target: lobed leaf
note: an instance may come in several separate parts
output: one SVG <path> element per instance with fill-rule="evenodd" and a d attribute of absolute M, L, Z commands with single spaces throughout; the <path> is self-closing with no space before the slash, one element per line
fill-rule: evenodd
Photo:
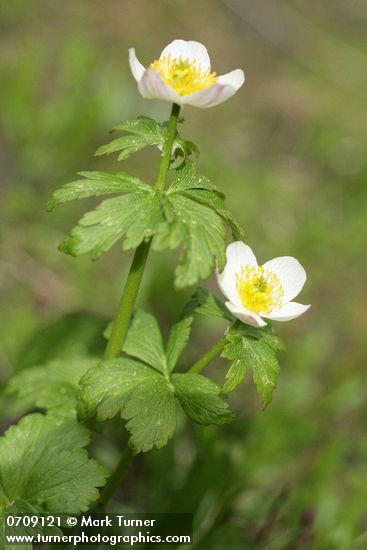
<path fill-rule="evenodd" d="M 143 361 L 164 374 L 167 372 L 167 364 L 162 337 L 157 321 L 154 316 L 141 310 L 137 310 L 133 318 L 129 328 L 128 334 L 122 349 L 125 353 Z"/>
<path fill-rule="evenodd" d="M 97 196 L 116 193 L 132 193 L 136 191 L 149 192 L 151 188 L 139 179 L 124 172 L 118 172 L 115 174 L 111 174 L 104 172 L 87 172 L 79 172 L 79 174 L 85 178 L 65 184 L 54 192 L 47 205 L 47 210 L 50 211 L 56 206 L 63 203 L 93 196 Z"/>
<path fill-rule="evenodd" d="M 17 503 L 33 507 L 40 513 L 44 512 L 77 514 L 88 509 L 90 503 L 96 500 L 99 495 L 97 487 L 103 486 L 108 472 L 94 460 L 88 458 L 85 447 L 89 442 L 89 432 L 73 420 L 66 420 L 36 413 L 24 417 L 18 424 L 8 429 L 4 436 L 0 438 L 0 510 L 4 512 Z"/>
<path fill-rule="evenodd" d="M 176 427 L 176 405 L 172 388 L 165 378 L 159 375 L 154 378 L 147 380 L 136 387 L 132 396 L 126 403 L 121 416 L 128 421 L 126 425 L 127 430 L 131 433 L 130 446 L 136 453 L 149 451 L 154 446 L 158 449 L 166 445 L 168 441 L 172 436 Z"/>
<path fill-rule="evenodd" d="M 172 184 L 166 193 L 162 194 L 155 191 L 140 180 L 122 172 L 112 175 L 102 172 L 81 172 L 85 179 L 67 184 L 54 193 L 48 205 L 49 209 L 60 203 L 89 196 L 119 192 L 126 194 L 113 198 L 104 200 L 96 209 L 85 214 L 58 248 L 63 252 L 75 256 L 88 253 L 96 260 L 119 240 L 123 239 L 122 250 L 134 249 L 145 240 L 155 237 L 153 245 L 156 250 L 168 248 L 173 249 L 182 244 L 183 248 L 180 263 L 175 272 L 175 283 L 178 288 L 194 285 L 200 278 L 205 279 L 210 275 L 215 263 L 222 269 L 225 263 L 225 240 L 226 234 L 224 222 L 235 223 L 225 208 L 223 194 L 206 178 L 198 174 L 195 164 L 187 158 L 176 171 Z M 131 121 L 120 127 L 128 131 L 133 131 L 140 136 L 158 136 L 157 123 L 149 119 L 143 119 L 136 123 Z M 186 142 L 185 155 L 195 147 Z"/>
<path fill-rule="evenodd" d="M 252 368 L 252 374 L 254 383 L 259 394 L 264 408 L 271 402 L 273 393 L 277 383 L 278 374 L 280 369 L 274 348 L 269 345 L 269 333 L 265 332 L 265 339 L 257 332 L 257 338 L 244 333 L 241 327 L 237 333 L 229 332 L 227 336 L 227 343 L 224 349 L 222 356 L 232 361 L 232 364 L 226 376 L 226 381 L 223 390 L 225 392 L 233 391 L 238 385 L 244 381 L 248 367 Z M 276 340 L 270 340 L 273 344 Z M 261 331 L 264 329 L 257 329 Z"/>
<path fill-rule="evenodd" d="M 193 313 L 187 310 L 180 315 L 175 324 L 171 328 L 167 344 L 166 354 L 167 358 L 167 366 L 169 373 L 174 369 L 181 354 L 186 347 L 189 339 L 191 329 L 191 325 L 193 321 Z"/>
<path fill-rule="evenodd" d="M 157 122 L 153 119 L 149 117 L 143 116 L 139 116 L 135 119 L 125 121 L 119 124 L 112 128 L 111 132 L 120 131 L 124 131 L 143 136 L 151 135 L 151 136 L 160 134 L 161 132 L 162 125 Z"/>
<path fill-rule="evenodd" d="M 163 343 L 162 335 L 156 319 L 152 314 L 146 313 L 142 310 L 136 310 L 132 318 L 126 338 L 121 351 L 142 361 L 163 374 L 167 374 L 167 361 Z M 113 323 L 110 323 L 104 332 L 104 336 L 109 339 L 111 335 Z"/>
<path fill-rule="evenodd" d="M 164 446 L 172 435 L 176 424 L 176 412 L 174 395 L 172 386 L 166 378 L 151 368 L 132 359 L 126 358 L 120 358 L 115 360 L 104 361 L 96 367 L 88 371 L 81 381 L 78 406 L 79 416 L 84 419 L 96 417 L 100 422 L 113 417 L 119 412 L 122 418 L 127 420 L 126 428 L 131 435 L 129 443 L 134 452 L 145 452 L 154 447 L 159 448 Z"/>
<path fill-rule="evenodd" d="M 240 324 L 239 333 L 255 338 L 262 341 L 272 348 L 274 351 L 283 352 L 287 350 L 284 343 L 274 332 L 274 331 L 270 325 L 263 327 L 259 328 L 244 324 Z"/>
<path fill-rule="evenodd" d="M 204 279 L 209 276 L 216 260 L 219 266 L 223 267 L 225 262 L 225 230 L 221 218 L 211 209 L 175 192 L 167 197 L 164 205 L 165 221 L 158 226 L 153 246 L 157 251 L 167 247 L 174 248 L 183 243 L 184 250 L 178 267 L 175 272 L 175 283 L 178 288 L 194 285 L 200 278 Z"/>
<path fill-rule="evenodd" d="M 133 135 L 126 135 L 115 139 L 99 148 L 96 152 L 96 156 L 105 155 L 120 151 L 118 160 L 123 160 L 146 147 L 155 145 L 162 151 L 166 139 L 167 129 L 167 123 L 159 123 L 148 117 L 141 116 L 134 120 L 129 120 L 115 127 L 112 131 L 123 131 Z M 193 142 L 182 139 L 177 132 L 172 148 L 174 157 L 171 164 L 171 168 L 176 168 L 182 164 L 186 158 L 199 152 L 197 147 Z"/>
<path fill-rule="evenodd" d="M 196 423 L 204 425 L 222 425 L 231 421 L 234 417 L 233 413 L 231 412 L 227 403 L 220 395 L 220 387 L 212 381 L 201 374 L 193 373 L 186 373 L 182 374 L 173 374 L 172 377 L 175 393 L 187 415 Z"/>
<path fill-rule="evenodd" d="M 148 117 L 141 116 L 134 120 L 129 120 L 115 127 L 112 131 L 125 131 L 134 135 L 120 137 L 101 147 L 95 152 L 96 156 L 107 155 L 120 150 L 118 160 L 122 160 L 127 158 L 132 154 L 148 146 L 156 145 L 159 147 L 163 147 L 165 136 L 165 129 L 159 123 Z"/>
<path fill-rule="evenodd" d="M 78 410 L 80 419 L 85 420 L 95 418 L 99 421 L 104 421 L 120 413 L 122 418 L 127 421 L 126 427 L 130 434 L 129 444 L 135 453 L 148 451 L 154 447 L 159 448 L 165 445 L 172 436 L 176 425 L 176 397 L 187 414 L 194 422 L 206 425 L 222 425 L 232 420 L 233 415 L 220 392 L 220 387 L 202 375 L 190 373 L 172 375 L 171 379 L 152 368 L 131 358 L 123 357 L 118 359 L 104 361 L 87 372 L 81 380 L 79 393 Z"/>
<path fill-rule="evenodd" d="M 142 241 L 150 238 L 162 221 L 162 216 L 159 196 L 149 192 L 135 192 L 103 201 L 96 209 L 85 214 L 76 227 L 72 229 L 69 235 L 60 245 L 60 251 L 75 256 L 90 252 L 92 259 L 96 259 L 111 248 L 116 242 L 125 236 L 122 249 L 126 250 L 137 247 Z"/>

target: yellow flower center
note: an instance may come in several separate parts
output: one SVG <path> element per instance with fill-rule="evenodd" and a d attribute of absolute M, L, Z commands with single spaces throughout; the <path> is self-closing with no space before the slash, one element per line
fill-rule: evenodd
<path fill-rule="evenodd" d="M 150 65 L 150 69 L 154 70 L 160 74 L 164 82 L 175 90 L 179 95 L 183 96 L 203 90 L 213 85 L 217 81 L 216 72 L 211 73 L 209 69 L 203 72 L 197 62 L 187 59 L 178 58 L 171 59 L 170 54 L 160 59 L 155 61 Z"/>
<path fill-rule="evenodd" d="M 269 313 L 274 309 L 281 307 L 284 294 L 283 288 L 277 276 L 273 273 L 265 270 L 263 266 L 255 267 L 246 266 L 244 269 L 242 266 L 240 274 L 236 274 L 236 285 L 243 305 L 249 310 L 256 313 Z"/>

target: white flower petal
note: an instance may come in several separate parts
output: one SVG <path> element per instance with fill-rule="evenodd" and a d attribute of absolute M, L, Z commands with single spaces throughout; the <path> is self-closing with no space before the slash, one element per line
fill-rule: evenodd
<path fill-rule="evenodd" d="M 237 69 L 218 77 L 218 82 L 221 84 L 229 85 L 237 91 L 244 83 L 245 81 L 245 75 L 242 69 Z"/>
<path fill-rule="evenodd" d="M 225 304 L 226 306 L 236 318 L 240 319 L 244 323 L 257 327 L 262 327 L 268 325 L 260 316 L 255 313 L 248 310 L 242 306 L 238 307 L 230 302 L 227 301 Z"/>
<path fill-rule="evenodd" d="M 183 96 L 182 100 L 183 104 L 189 105 L 202 108 L 207 108 L 215 106 L 225 101 L 231 97 L 236 93 L 236 89 L 229 85 L 221 84 L 217 82 L 209 87 L 197 92 Z"/>
<path fill-rule="evenodd" d="M 130 48 L 129 51 L 129 61 L 131 70 L 134 77 L 138 83 L 141 79 L 145 71 L 145 67 L 140 63 L 136 56 L 134 48 Z"/>
<path fill-rule="evenodd" d="M 226 255 L 227 261 L 225 269 L 229 268 L 230 269 L 238 273 L 242 267 L 248 266 L 253 267 L 251 266 L 257 267 L 257 261 L 255 256 L 252 250 L 248 245 L 241 241 L 235 241 L 228 245 L 226 251 Z"/>
<path fill-rule="evenodd" d="M 227 261 L 224 269 L 222 273 L 217 272 L 217 276 L 218 284 L 223 294 L 235 305 L 239 307 L 243 307 L 236 285 L 236 274 L 240 274 L 242 268 L 245 268 L 247 265 L 251 267 L 257 265 L 256 257 L 250 247 L 241 241 L 235 241 L 228 246 L 226 250 L 226 255 Z"/>
<path fill-rule="evenodd" d="M 182 98 L 173 88 L 165 84 L 159 73 L 151 69 L 147 69 L 144 73 L 142 78 L 138 83 L 138 88 L 143 97 L 153 99 L 159 99 L 168 101 L 179 104 L 182 104 L 181 100 Z"/>
<path fill-rule="evenodd" d="M 165 47 L 161 54 L 160 58 L 170 55 L 172 59 L 179 59 L 180 57 L 184 60 L 188 59 L 191 61 L 195 61 L 200 67 L 203 72 L 210 70 L 210 59 L 206 47 L 202 44 L 198 42 L 194 41 L 187 41 L 178 39 L 180 40 L 175 40 Z"/>
<path fill-rule="evenodd" d="M 306 312 L 310 307 L 310 305 L 305 305 L 294 302 L 288 302 L 279 309 L 274 311 L 269 314 L 263 314 L 263 316 L 272 320 L 281 321 L 288 321 L 294 319 L 299 316 Z"/>
<path fill-rule="evenodd" d="M 264 268 L 274 273 L 278 278 L 282 285 L 284 293 L 283 300 L 283 304 L 288 302 L 297 296 L 303 287 L 306 281 L 306 272 L 300 263 L 293 257 L 285 256 L 273 259 L 267 262 L 263 266 Z"/>
<path fill-rule="evenodd" d="M 245 80 L 244 72 L 240 69 L 235 70 L 219 77 L 218 78 L 217 82 L 210 87 L 195 93 L 186 95 L 184 98 L 184 103 L 194 106 L 204 108 L 212 107 L 221 103 L 232 97 L 243 84 Z"/>

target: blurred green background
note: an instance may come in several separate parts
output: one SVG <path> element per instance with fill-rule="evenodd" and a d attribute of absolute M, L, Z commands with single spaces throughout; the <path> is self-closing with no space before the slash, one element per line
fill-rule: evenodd
<path fill-rule="evenodd" d="M 85 210 L 97 203 L 93 200 L 61 207 L 51 214 L 45 212 L 45 203 L 56 186 L 75 179 L 75 172 L 83 169 L 115 171 L 122 168 L 113 158 L 92 158 L 96 148 L 109 140 L 109 127 L 141 113 L 164 121 L 170 109 L 167 104 L 141 99 L 128 67 L 127 48 L 133 45 L 144 65 L 156 59 L 165 45 L 175 38 L 195 39 L 207 44 L 217 74 L 241 67 L 246 71 L 247 83 L 231 101 L 210 110 L 186 108 L 182 134 L 200 145 L 200 169 L 227 193 L 227 202 L 245 228 L 260 261 L 280 255 L 295 255 L 305 267 L 309 278 L 300 300 L 313 306 L 302 318 L 276 327 L 289 348 L 281 359 L 282 371 L 272 405 L 263 413 L 252 383 L 241 387 L 230 397 L 238 419 L 225 429 L 199 428 L 182 423 L 174 439 L 165 449 L 136 458 L 113 506 L 140 511 L 194 511 L 196 520 L 196 547 L 200 549 L 332 549 L 367 548 L 367 465 L 366 410 L 367 302 L 366 286 L 367 190 L 367 81 L 366 2 L 279 0 L 104 0 L 14 0 L 0 3 L 0 160 L 1 164 L 0 349 L 0 381 L 3 387 L 13 371 L 56 357 L 101 352 L 101 331 L 114 312 L 131 257 L 121 254 L 118 247 L 94 264 L 86 257 L 74 259 L 58 253 L 57 244 Z M 158 316 L 165 332 L 192 291 L 174 292 L 172 273 L 177 257 L 167 253 L 151 255 L 139 302 Z M 112 421 L 96 441 L 93 452 L 107 465 L 112 467 L 127 439 L 120 423 Z M 185 361 L 199 357 L 224 331 L 221 322 L 199 318 L 194 325 L 194 338 Z M 151 182 L 157 168 L 158 154 L 154 150 L 138 153 L 123 168 Z M 11 401 L 1 398 L 2 427 L 17 420 L 18 412 Z M 221 382 L 224 374 L 224 361 L 211 366 L 211 375 Z M 214 279 L 204 284 L 219 294 Z"/>

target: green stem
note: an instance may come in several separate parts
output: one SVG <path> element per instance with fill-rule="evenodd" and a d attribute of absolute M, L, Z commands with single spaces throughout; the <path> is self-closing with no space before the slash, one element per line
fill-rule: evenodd
<path fill-rule="evenodd" d="M 124 475 L 131 462 L 133 455 L 130 449 L 126 446 L 125 450 L 123 452 L 119 461 L 107 482 L 107 483 L 102 492 L 100 499 L 98 503 L 99 507 L 105 510 L 107 506 L 113 495 L 119 486 Z"/>
<path fill-rule="evenodd" d="M 117 313 L 114 321 L 111 335 L 107 344 L 104 356 L 107 359 L 112 359 L 118 357 L 127 334 L 131 317 L 138 294 L 151 244 L 151 238 L 138 246 L 135 253 L 119 304 Z M 180 106 L 173 104 L 171 113 L 167 129 L 166 139 L 161 158 L 154 190 L 159 192 L 163 191 L 170 162 L 173 144 L 176 135 L 176 131 L 180 110 Z"/>
<path fill-rule="evenodd" d="M 223 349 L 225 345 L 226 341 L 226 335 L 212 346 L 204 356 L 200 359 L 190 368 L 188 372 L 193 373 L 198 373 L 202 371 Z"/>
<path fill-rule="evenodd" d="M 161 192 L 163 191 L 165 185 L 166 177 L 169 167 L 172 151 L 173 144 L 176 134 L 176 130 L 179 117 L 180 110 L 180 106 L 176 104 L 173 104 L 167 129 L 166 139 L 163 150 L 160 164 L 156 181 L 154 189 Z"/>
<path fill-rule="evenodd" d="M 237 319 L 231 326 L 224 336 L 213 345 L 204 356 L 200 359 L 190 368 L 188 372 L 194 373 L 198 373 L 202 371 L 217 355 L 219 355 L 224 348 L 227 341 L 227 337 L 228 333 L 233 331 L 239 326 L 241 322 Z"/>
<path fill-rule="evenodd" d="M 151 240 L 142 243 L 136 250 L 119 304 L 117 313 L 114 322 L 112 332 L 107 344 L 104 355 L 105 359 L 113 359 L 120 355 L 121 349 L 127 333 L 131 316 L 139 290 L 145 267 L 151 244 Z"/>

